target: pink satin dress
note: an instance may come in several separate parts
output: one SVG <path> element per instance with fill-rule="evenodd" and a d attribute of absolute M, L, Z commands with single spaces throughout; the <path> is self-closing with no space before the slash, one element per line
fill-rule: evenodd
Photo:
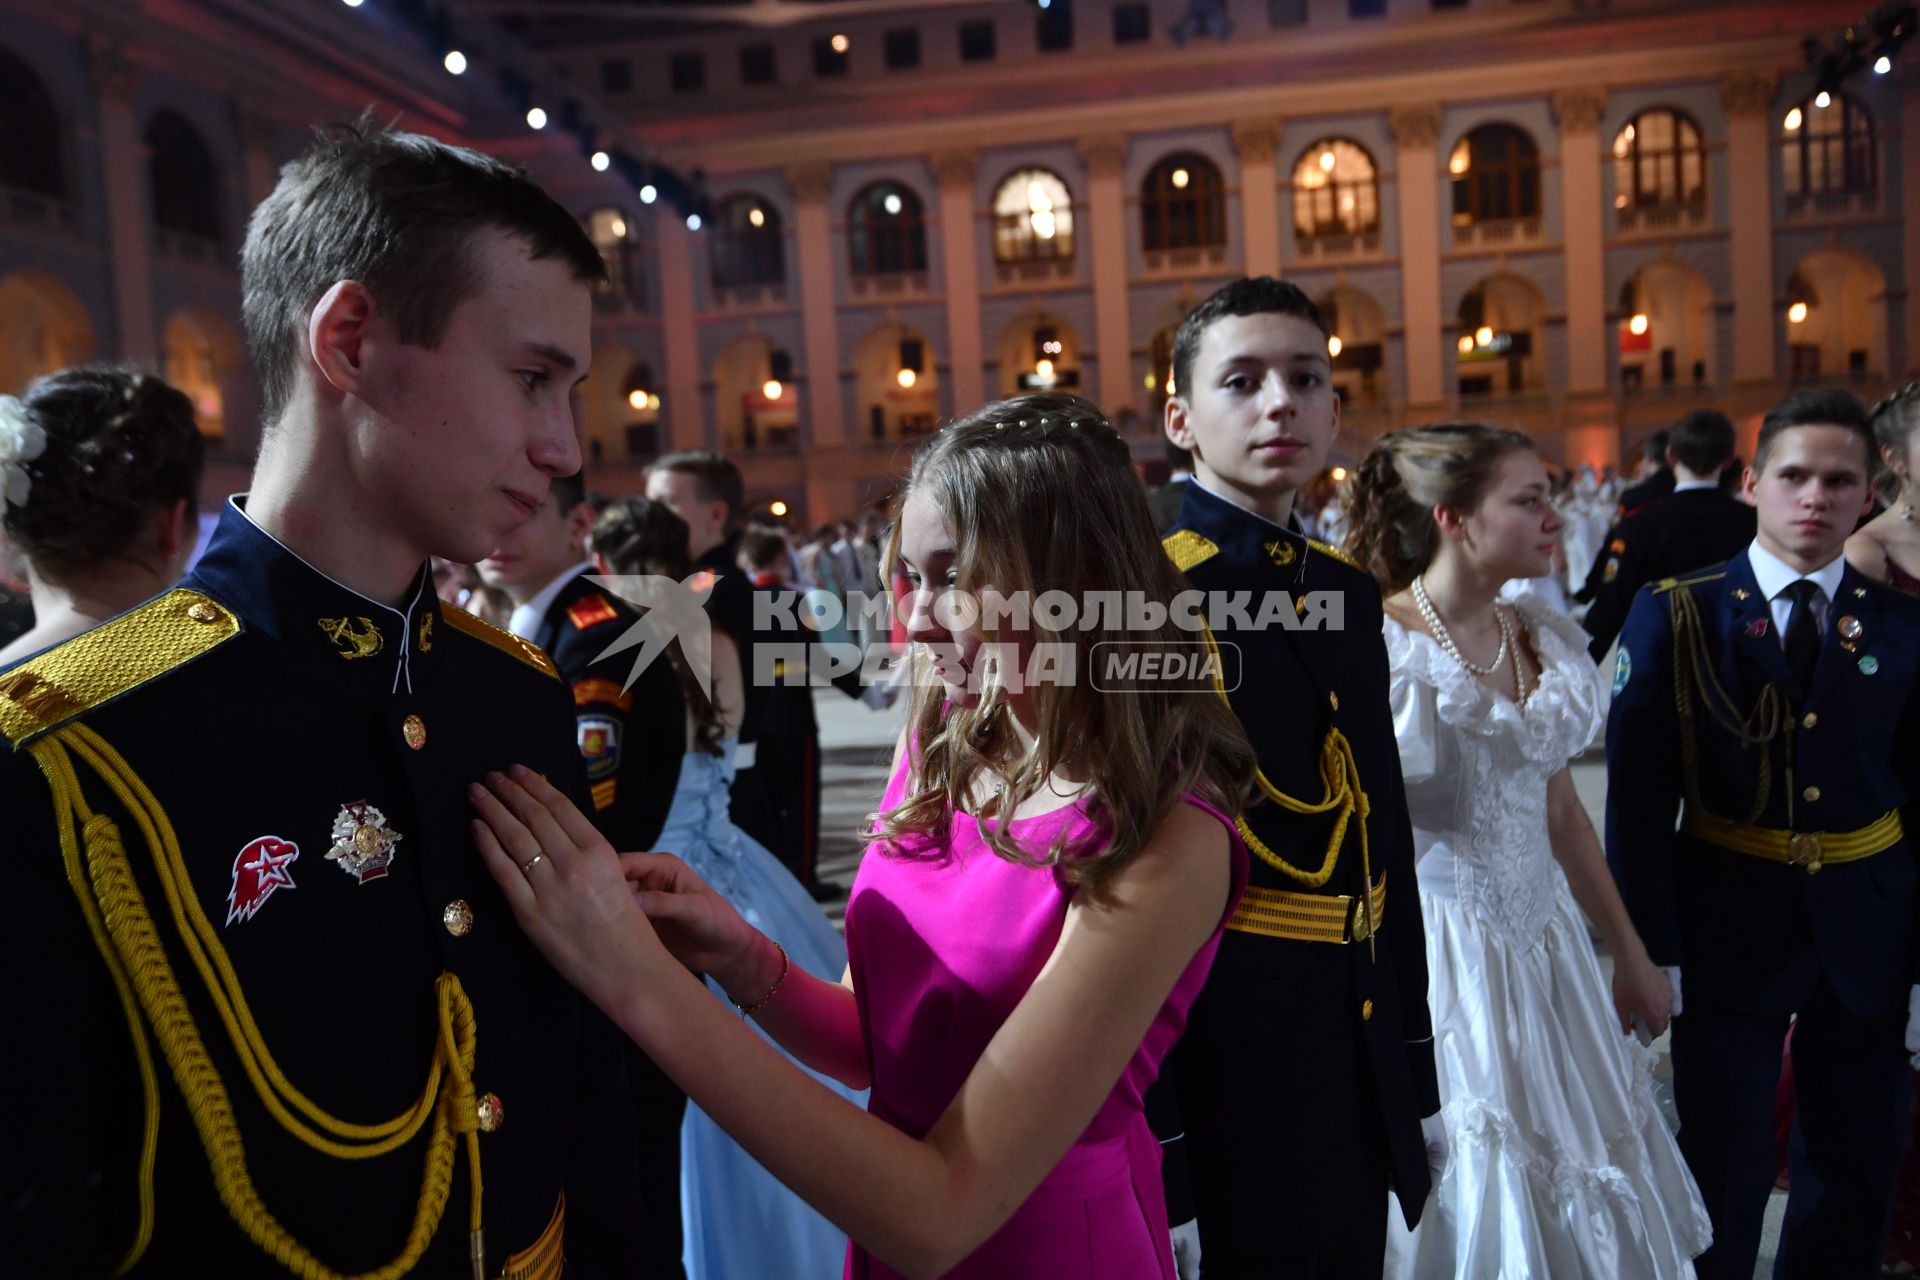
<path fill-rule="evenodd" d="M 924 1137 L 948 1107 L 990 1041 L 1038 975 L 1056 946 L 1074 892 L 1045 869 L 1018 865 L 999 856 L 984 842 L 975 819 L 961 815 L 950 839 L 875 846 L 863 860 L 845 913 L 849 960 L 873 1070 L 869 1111 L 915 1137 Z M 1220 937 L 1218 926 L 1184 971 L 1093 1122 L 1004 1226 L 947 1275 L 955 1280 L 1174 1280 L 1160 1174 L 1160 1148 L 1143 1118 L 1142 1097 L 1177 1039 L 1213 961 Z M 1045 849 L 1062 825 L 1090 822 L 1078 804 L 1015 821 L 1015 832 L 1036 851 Z M 1187 799 L 1225 824 L 1233 845 L 1229 913 L 1247 883 L 1247 855 L 1228 818 L 1194 798 Z M 850 1244 L 844 1280 L 893 1280 L 899 1273 Z M 882 801 L 883 810 L 898 803 L 904 790 L 905 756 Z"/>

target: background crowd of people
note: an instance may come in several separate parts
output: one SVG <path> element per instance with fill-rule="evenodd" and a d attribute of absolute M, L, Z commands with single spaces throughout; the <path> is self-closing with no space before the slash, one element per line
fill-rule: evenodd
<path fill-rule="evenodd" d="M 594 499 L 560 372 L 581 368 L 597 255 L 571 217 L 515 169 L 411 134 L 349 128 L 288 167 L 248 233 L 249 316 L 272 419 L 251 493 L 230 498 L 196 560 L 200 444 L 186 397 L 147 372 L 67 369 L 0 401 L 4 525 L 33 613 L 0 650 L 0 802 L 19 818 L 20 881 L 0 907 L 0 963 L 45 975 L 8 999 L 28 1043 L 72 1050 L 0 1128 L 0 1240 L 32 1269 L 374 1270 L 606 1276 L 1095 1278 L 1751 1275 L 1784 1125 L 1790 1194 L 1776 1275 L 1856 1275 L 1913 1262 L 1911 1111 L 1920 1038 L 1920 880 L 1904 824 L 1920 791 L 1920 558 L 1912 489 L 1920 394 L 1911 386 L 1870 410 L 1845 390 L 1799 391 L 1767 413 L 1746 466 L 1725 416 L 1694 412 L 1650 446 L 1635 477 L 1550 470 L 1531 436 L 1476 422 L 1390 430 L 1343 470 L 1326 466 L 1341 425 L 1323 313 L 1297 286 L 1264 276 L 1223 286 L 1180 324 L 1165 422 L 1177 480 L 1149 496 L 1122 433 L 1089 400 L 1048 392 L 984 404 L 931 436 L 887 505 L 805 531 L 749 522 L 739 467 L 706 451 L 658 457 L 640 495 Z M 819 877 L 821 759 L 815 685 L 878 709 L 908 703 L 840 934 L 819 904 L 850 891 Z M 1050 645 L 1092 666 L 1101 643 L 1216 646 L 1215 631 L 1247 655 L 1232 684 L 1015 680 L 1007 667 Z M 946 606 L 982 592 L 1129 601 L 1120 621 L 980 620 Z M 796 616 L 807 641 L 911 653 L 912 680 L 795 669 Z M 1194 593 L 1279 600 L 1282 623 L 1183 632 L 1173 602 Z M 1610 783 L 1603 831 L 1588 818 L 1568 766 L 1604 738 Z M 1680 1133 L 1653 1102 L 1651 1041 L 1671 1028 Z M 699 607 L 704 645 L 670 622 L 683 587 Z M 428 244 L 451 264 L 443 279 L 410 269 Z M 1345 601 L 1337 629 L 1307 606 L 1325 591 Z"/>

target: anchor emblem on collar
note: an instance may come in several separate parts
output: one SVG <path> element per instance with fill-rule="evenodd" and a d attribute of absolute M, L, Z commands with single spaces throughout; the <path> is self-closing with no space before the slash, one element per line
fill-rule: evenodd
<path fill-rule="evenodd" d="M 361 615 L 357 620 L 359 628 L 354 627 L 355 618 L 318 618 L 317 623 L 328 640 L 334 644 L 339 655 L 346 660 L 362 659 L 379 653 L 385 645 L 382 633 L 370 618 Z"/>

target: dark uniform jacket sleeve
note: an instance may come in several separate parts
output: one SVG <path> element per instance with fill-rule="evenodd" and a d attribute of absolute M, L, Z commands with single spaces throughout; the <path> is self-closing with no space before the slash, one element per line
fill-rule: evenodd
<path fill-rule="evenodd" d="M 539 633 L 572 694 L 576 738 L 585 766 L 591 803 L 584 807 L 607 840 L 623 852 L 652 849 L 666 819 L 677 782 L 684 745 L 685 701 L 672 664 L 663 652 L 636 673 L 632 668 L 641 650 L 635 646 L 595 661 L 642 619 L 630 606 L 581 577 L 564 589 L 550 607 Z"/>
<path fill-rule="evenodd" d="M 1590 637 L 1589 654 L 1597 662 L 1603 659 L 1619 633 L 1637 592 L 1652 576 L 1647 561 L 1653 523 L 1663 518 L 1664 505 L 1624 521 L 1612 530 L 1596 562 L 1597 579 L 1590 577 L 1593 601 L 1583 624 Z"/>
<path fill-rule="evenodd" d="M 1668 602 L 1650 586 L 1637 593 L 1622 632 L 1613 680 L 1613 697 L 1607 728 L 1606 850 L 1608 861 L 1631 917 L 1655 964 L 1669 966 L 1681 963 L 1675 827 L 1680 803 L 1681 765 L 1672 662 L 1672 630 Z"/>

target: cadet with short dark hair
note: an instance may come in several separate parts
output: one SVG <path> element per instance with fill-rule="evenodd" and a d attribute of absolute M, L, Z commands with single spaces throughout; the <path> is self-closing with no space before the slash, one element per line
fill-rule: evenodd
<path fill-rule="evenodd" d="M 1427 996 L 1426 950 L 1398 747 L 1390 708 L 1380 589 L 1371 574 L 1338 549 L 1302 536 L 1292 519 L 1296 493 L 1321 471 L 1340 424 L 1322 314 L 1297 285 L 1262 277 L 1227 284 L 1183 320 L 1174 342 L 1175 394 L 1166 405 L 1165 434 L 1194 455 L 1195 473 L 1164 549 L 1194 588 L 1268 601 L 1331 592 L 1342 601 L 1342 629 L 1271 626 L 1220 631 L 1244 656 L 1239 684 L 1224 694 L 1258 752 L 1257 794 L 1237 824 L 1253 856 L 1250 882 L 1224 933 L 1216 962 L 1154 1100 L 1162 1138 L 1170 1138 L 1166 1084 L 1178 1098 L 1205 1276 L 1263 1280 L 1273 1276 L 1380 1277 L 1392 1187 L 1409 1227 L 1416 1223 L 1446 1155 Z"/>
<path fill-rule="evenodd" d="M 1915 849 L 1903 821 L 1920 790 L 1920 602 L 1862 576 L 1842 559 L 1843 544 L 1867 505 L 1872 439 L 1861 404 L 1845 390 L 1807 390 L 1790 395 L 1767 414 L 1744 488 L 1757 509 L 1756 539 L 1724 564 L 1652 583 L 1637 594 L 1619 643 L 1608 732 L 1607 853 L 1635 927 L 1674 985 L 1672 1051 L 1680 1143 L 1712 1217 L 1714 1246 L 1695 1263 L 1704 1280 L 1751 1278 L 1777 1163 L 1772 1115 L 1788 1021 L 1798 1102 L 1789 1155 L 1791 1188 L 1773 1274 L 1780 1277 L 1871 1276 L 1879 1267 L 1910 1094 L 1909 1055 L 1920 1046 L 1920 943 Z"/>
<path fill-rule="evenodd" d="M 1688 414 L 1668 433 L 1667 455 L 1674 481 L 1671 496 L 1623 520 L 1611 532 L 1601 555 L 1600 577 L 1584 625 L 1590 636 L 1589 652 L 1596 662 L 1603 660 L 1625 619 L 1635 594 L 1644 584 L 1722 562 L 1741 551 L 1754 537 L 1754 508 L 1722 491 L 1719 476 L 1734 454 L 1735 434 L 1732 423 L 1720 412 L 1708 409 Z"/>
<path fill-rule="evenodd" d="M 541 651 L 436 600 L 428 558 L 477 561 L 538 510 L 552 480 L 580 468 L 567 392 L 587 366 L 598 255 L 572 217 L 515 168 L 421 136 L 348 126 L 292 163 L 251 221 L 241 276 L 248 336 L 268 396 L 253 493 L 230 501 L 202 561 L 179 587 L 0 676 L 0 800 L 11 821 L 9 890 L 0 897 L 0 966 L 19 975 L 5 1006 L 15 1045 L 0 1095 L 32 1101 L 0 1113 L 0 1228 L 10 1273 L 61 1276 L 451 1275 L 535 1277 L 637 1275 L 633 1124 L 619 1040 L 532 949 L 473 853 L 467 786 L 524 759 L 581 802 L 588 799 L 568 690 Z"/>

